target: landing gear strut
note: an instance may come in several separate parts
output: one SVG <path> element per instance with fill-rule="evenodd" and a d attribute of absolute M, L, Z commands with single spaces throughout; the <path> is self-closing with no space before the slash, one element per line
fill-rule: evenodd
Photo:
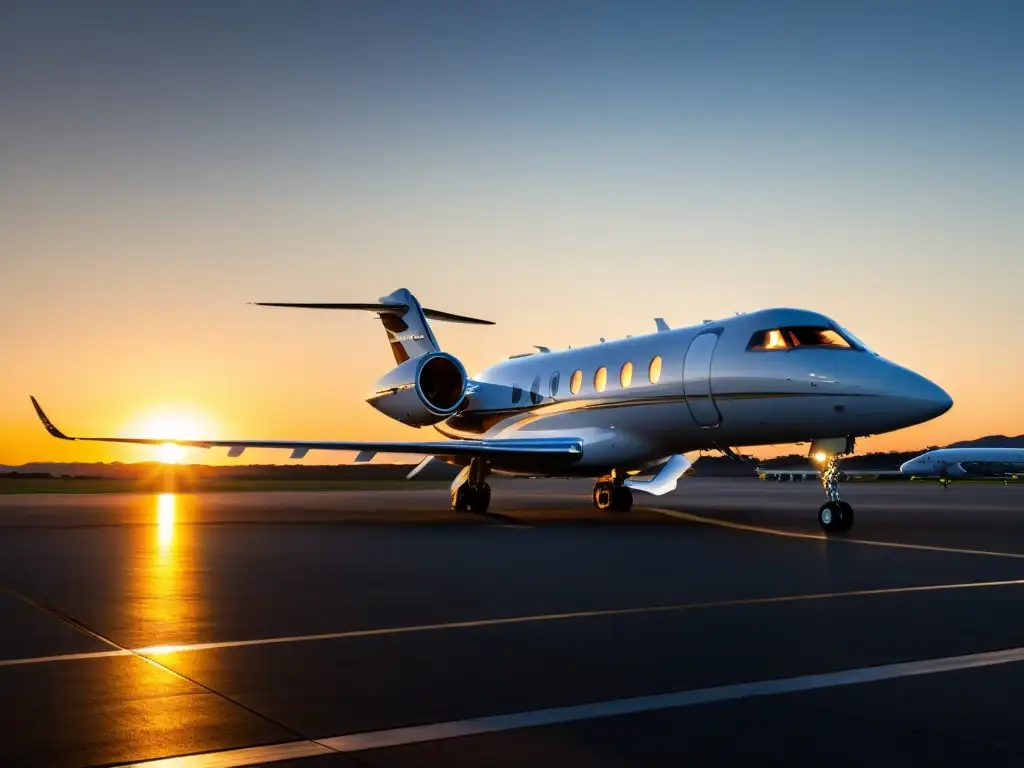
<path fill-rule="evenodd" d="M 840 480 L 839 457 L 834 455 L 829 457 L 821 473 L 821 479 L 828 501 L 818 509 L 818 523 L 826 533 L 841 533 L 850 530 L 854 522 L 854 511 L 850 504 L 840 499 Z"/>
<path fill-rule="evenodd" d="M 459 473 L 451 485 L 451 510 L 456 511 L 483 514 L 488 510 L 491 494 L 491 490 L 485 479 L 489 471 L 487 463 L 481 458 L 473 458 L 468 466 L 464 467 Z"/>
<path fill-rule="evenodd" d="M 600 510 L 611 510 L 619 512 L 628 512 L 631 508 L 633 502 L 632 491 L 623 485 L 625 475 L 614 470 L 610 475 L 600 478 L 595 484 L 593 491 L 593 505 Z"/>

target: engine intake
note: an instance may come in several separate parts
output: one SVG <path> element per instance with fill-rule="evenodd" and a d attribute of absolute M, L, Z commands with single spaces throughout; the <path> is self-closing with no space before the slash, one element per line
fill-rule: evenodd
<path fill-rule="evenodd" d="M 408 425 L 417 427 L 435 424 L 456 413 L 464 403 L 468 379 L 465 369 L 459 360 L 453 356 L 442 352 L 432 352 L 406 361 L 395 368 L 378 381 L 373 392 L 367 399 L 368 403 L 389 417 Z"/>

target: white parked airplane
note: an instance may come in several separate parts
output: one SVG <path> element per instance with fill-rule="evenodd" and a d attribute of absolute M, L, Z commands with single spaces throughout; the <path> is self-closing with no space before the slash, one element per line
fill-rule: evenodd
<path fill-rule="evenodd" d="M 529 476 L 594 477 L 593 501 L 596 508 L 626 511 L 632 506 L 632 489 L 658 495 L 670 492 L 701 450 L 731 451 L 730 447 L 811 441 L 811 454 L 827 456 L 821 475 L 828 499 L 817 512 L 820 526 L 831 533 L 848 530 L 853 524 L 853 507 L 840 499 L 838 457 L 853 450 L 856 437 L 892 431 L 935 418 L 953 406 L 950 397 L 934 383 L 874 353 L 842 327 L 819 313 L 796 309 L 769 309 L 671 330 L 659 323 L 655 333 L 575 348 L 513 356 L 470 378 L 458 358 L 441 351 L 427 320 L 482 324 L 489 322 L 424 308 L 403 288 L 370 304 L 260 303 L 271 306 L 375 311 L 384 325 L 397 366 L 378 381 L 367 401 L 385 415 L 412 427 L 432 426 L 449 440 L 426 442 L 381 442 L 269 440 L 172 440 L 119 437 L 68 437 L 55 427 L 32 397 L 36 411 L 50 434 L 60 439 L 229 448 L 229 456 L 238 456 L 247 448 L 286 448 L 298 459 L 311 450 L 359 451 L 358 462 L 379 453 L 417 454 L 435 458 L 463 467 L 451 488 L 452 509 L 485 512 L 490 502 L 489 473 Z M 636 475 L 656 473 L 645 481 Z"/>
<path fill-rule="evenodd" d="M 1008 473 L 1024 468 L 1024 448 L 1007 448 L 965 447 L 940 449 L 927 452 L 908 461 L 901 465 L 901 472 L 916 477 L 937 477 L 945 484 L 950 478 L 964 477 L 974 473 L 970 470 L 976 469 L 983 473 L 987 470 Z"/>

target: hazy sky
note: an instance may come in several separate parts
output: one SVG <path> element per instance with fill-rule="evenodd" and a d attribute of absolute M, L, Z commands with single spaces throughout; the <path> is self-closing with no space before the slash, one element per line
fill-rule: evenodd
<path fill-rule="evenodd" d="M 255 308 L 248 300 L 372 301 L 398 287 L 408 287 L 429 306 L 494 319 L 496 327 L 437 326 L 440 342 L 473 370 L 537 343 L 557 347 L 652 330 L 655 315 L 678 325 L 779 304 L 825 311 L 882 353 L 940 382 L 956 399 L 953 411 L 927 425 L 865 442 L 864 449 L 908 448 L 994 433 L 1024 434 L 1024 140 L 1024 6 L 1014 2 L 575 3 L 549 2 L 4 3 L 0 26 L 0 464 L 37 460 L 138 460 L 152 457 L 142 449 L 58 443 L 42 433 L 27 399 L 34 392 L 67 431 L 122 434 L 174 413 L 212 437 L 431 439 L 433 433 L 394 425 L 363 402 L 364 393 L 393 362 L 378 322 L 370 316 Z M 285 453 L 248 452 L 240 461 L 285 461 Z M 312 453 L 307 462 L 349 459 Z M 190 460 L 226 460 L 197 451 Z"/>

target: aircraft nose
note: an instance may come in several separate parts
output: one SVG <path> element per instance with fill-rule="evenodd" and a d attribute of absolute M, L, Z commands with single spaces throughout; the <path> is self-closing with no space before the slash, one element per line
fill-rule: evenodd
<path fill-rule="evenodd" d="M 900 369 L 900 374 L 896 378 L 895 384 L 899 396 L 913 403 L 920 422 L 933 419 L 947 412 L 953 406 L 953 401 L 949 394 L 935 383 L 920 375 L 905 369 Z"/>
<path fill-rule="evenodd" d="M 946 391 L 936 384 L 923 377 L 919 377 L 921 382 L 918 393 L 916 396 L 929 414 L 928 418 L 935 418 L 947 412 L 954 405 L 951 397 Z"/>

